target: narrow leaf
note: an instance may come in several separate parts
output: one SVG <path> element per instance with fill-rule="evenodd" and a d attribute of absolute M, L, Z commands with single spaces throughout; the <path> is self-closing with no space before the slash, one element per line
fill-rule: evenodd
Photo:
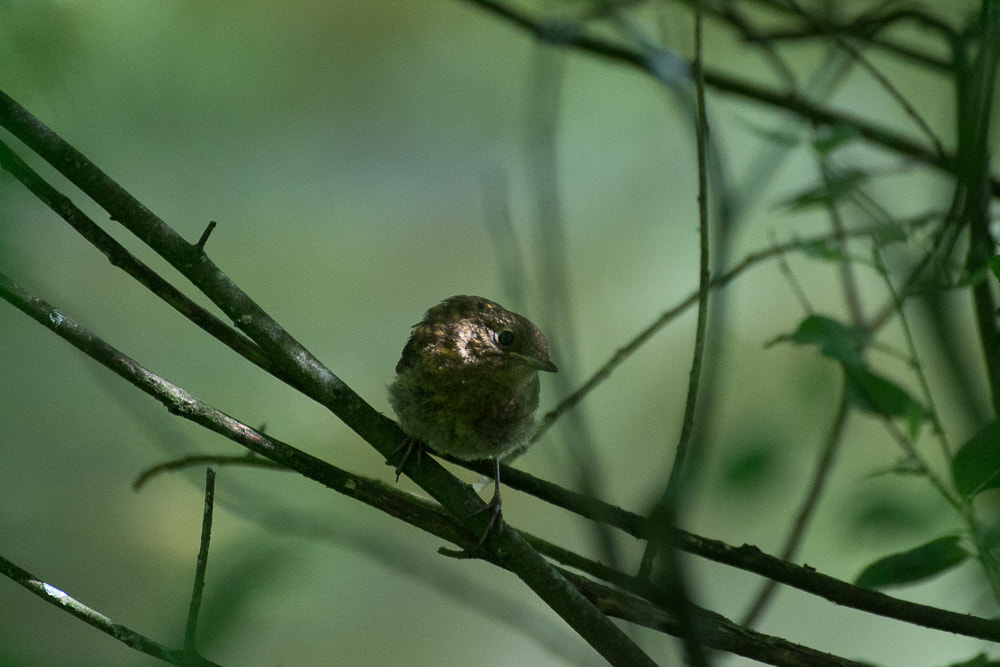
<path fill-rule="evenodd" d="M 877 561 L 866 567 L 858 577 L 855 584 L 867 588 L 878 588 L 915 583 L 935 576 L 956 566 L 966 559 L 969 555 L 959 544 L 960 536 L 952 535 L 939 538 L 908 551 L 891 555 Z"/>
<path fill-rule="evenodd" d="M 881 224 L 873 234 L 872 238 L 876 245 L 880 247 L 896 243 L 906 242 L 908 238 L 905 228 L 901 225 L 887 224 Z"/>
<path fill-rule="evenodd" d="M 823 355 L 836 360 L 847 366 L 864 366 L 862 350 L 868 343 L 870 334 L 864 329 L 844 324 L 826 316 L 812 315 L 803 320 L 794 334 L 790 336 L 791 341 L 800 344 L 818 344 Z"/>
<path fill-rule="evenodd" d="M 790 132 L 779 129 L 766 127 L 755 123 L 747 122 L 742 124 L 750 133 L 769 142 L 788 148 L 796 147 L 802 143 L 800 136 L 794 132 Z"/>
<path fill-rule="evenodd" d="M 815 258 L 828 261 L 843 261 L 846 256 L 838 241 L 832 240 L 815 240 L 811 241 L 800 241 L 795 245 L 806 255 Z"/>
<path fill-rule="evenodd" d="M 845 366 L 846 393 L 849 401 L 861 410 L 888 417 L 903 417 L 909 421 L 911 434 L 915 433 L 920 423 L 928 417 L 928 411 L 897 384 L 861 367 Z"/>
<path fill-rule="evenodd" d="M 954 456 L 951 464 L 953 480 L 957 491 L 965 498 L 970 498 L 987 489 L 1000 488 L 1000 422 L 995 421 L 988 424 L 961 446 Z"/>
<path fill-rule="evenodd" d="M 988 261 L 988 265 L 990 269 L 1000 281 L 1000 256 L 993 256 Z"/>
<path fill-rule="evenodd" d="M 927 470 L 919 459 L 912 457 L 903 457 L 890 466 L 879 468 L 867 474 L 865 478 L 869 479 L 878 477 L 883 475 L 892 474 L 902 476 L 912 476 L 916 475 L 923 476 L 927 476 Z"/>
<path fill-rule="evenodd" d="M 842 123 L 824 127 L 825 131 L 819 133 L 813 144 L 815 149 L 821 154 L 828 154 L 836 149 L 853 141 L 859 137 L 859 133 L 854 126 Z"/>
<path fill-rule="evenodd" d="M 793 211 L 806 209 L 818 206 L 827 206 L 839 200 L 848 194 L 853 192 L 869 178 L 868 173 L 862 170 L 855 169 L 845 171 L 832 177 L 828 183 L 824 183 L 808 188 L 781 203 Z"/>
<path fill-rule="evenodd" d="M 988 661 L 986 653 L 981 653 L 968 660 L 951 664 L 947 667 L 993 667 L 999 663 Z"/>

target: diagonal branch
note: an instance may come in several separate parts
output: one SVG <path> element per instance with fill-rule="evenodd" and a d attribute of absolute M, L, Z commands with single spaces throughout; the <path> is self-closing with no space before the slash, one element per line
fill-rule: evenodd
<path fill-rule="evenodd" d="M 765 553 L 750 544 L 736 547 L 675 528 L 673 539 L 678 549 L 720 563 L 744 570 L 823 598 L 835 604 L 922 626 L 1000 643 L 1000 621 L 958 613 L 896 598 L 877 591 L 859 587 L 819 572 L 808 566 L 794 564 Z M 655 529 L 648 519 L 600 500 L 584 496 L 513 468 L 503 467 L 502 476 L 506 485 L 591 520 L 605 522 L 640 540 L 648 540 Z M 488 465 L 481 462 L 456 462 L 472 470 L 486 473 Z"/>
<path fill-rule="evenodd" d="M 330 410 L 388 459 L 393 456 L 404 436 L 395 423 L 376 411 L 310 353 L 208 259 L 202 247 L 190 244 L 90 161 L 4 93 L 0 92 L 0 124 L 41 156 L 127 228 L 196 285 L 292 379 L 292 385 Z M 512 529 L 494 531 L 484 546 L 523 581 L 597 651 L 612 663 L 653 664 L 647 655 Z M 424 463 L 418 467 L 412 460 L 403 471 L 473 532 L 484 535 L 489 519 L 484 503 L 473 490 L 437 464 Z M 189 409 L 191 396 L 180 392 L 174 410 Z M 116 351 L 112 358 L 117 364 L 135 365 L 131 360 Z"/>
<path fill-rule="evenodd" d="M 156 642 L 107 617 L 70 596 L 63 591 L 29 573 L 0 555 L 0 573 L 8 577 L 39 597 L 78 618 L 133 649 L 173 664 L 188 667 L 218 667 L 217 664 L 195 655 L 189 655 L 182 650 L 172 649 Z"/>
<path fill-rule="evenodd" d="M 186 625 L 184 645 L 186 653 L 190 656 L 198 656 L 196 645 L 198 622 L 205 583 L 214 511 L 215 483 L 215 471 L 211 468 L 207 468 L 206 475 L 206 486 L 201 537 L 199 551 L 196 561 L 196 569 Z"/>
<path fill-rule="evenodd" d="M 101 228 L 66 196 L 57 190 L 28 165 L 6 144 L 0 141 L 0 167 L 8 171 L 41 201 L 67 222 L 78 232 L 108 258 L 111 264 L 121 269 L 205 331 L 213 336 L 250 361 L 272 374 L 278 374 L 279 368 L 268 359 L 257 345 L 186 296 L 131 253 L 121 244 Z"/>
<path fill-rule="evenodd" d="M 113 349 L 55 309 L 27 294 L 0 274 L 0 295 L 37 320 L 162 402 L 174 413 L 201 424 L 277 462 L 350 497 L 357 499 L 467 549 L 473 549 L 477 533 L 465 530 L 443 509 L 385 484 L 351 474 L 259 432 L 205 404 Z M 861 589 L 765 555 L 751 547 L 736 548 L 678 531 L 676 540 L 679 548 L 723 562 L 744 561 L 743 568 L 786 580 L 791 585 L 820 594 L 836 602 L 851 604 L 857 598 L 882 600 L 905 609 L 919 609 L 923 606 L 896 600 L 875 592 Z M 762 656 L 772 649 L 782 656 L 788 652 L 810 655 L 811 650 L 770 637 L 740 630 L 724 619 L 708 612 L 699 612 L 699 636 L 708 646 L 752 656 Z M 635 603 L 613 590 L 570 574 L 573 588 L 580 587 L 600 611 L 642 623 Z M 960 622 L 956 628 L 925 622 L 921 624 L 994 640 L 1000 637 L 1000 626 L 993 622 L 925 607 L 924 617 L 935 620 L 957 618 Z M 636 591 L 650 591 L 646 583 L 619 573 L 610 580 Z M 632 532 L 649 537 L 648 520 L 616 510 L 634 523 Z M 665 631 L 676 630 L 659 611 L 643 622 Z M 486 559 L 509 570 L 508 561 L 497 554 L 488 554 Z M 829 655 L 829 661 L 815 664 L 853 664 Z M 571 563 L 575 568 L 587 568 L 586 562 L 578 557 Z M 813 664 L 807 661 L 776 662 L 772 664 L 804 665 Z M 609 577 L 607 570 L 596 570 L 595 575 Z M 427 458 L 423 465 L 437 466 L 433 459 Z M 802 586 L 801 579 L 811 580 L 811 586 Z M 585 499 L 598 508 L 603 503 Z M 531 540 L 544 549 L 537 537 Z M 754 644 L 754 637 L 765 646 Z M 571 492 L 559 490 L 572 498 Z M 555 557 L 565 556 L 561 550 Z"/>
<path fill-rule="evenodd" d="M 955 173 L 957 164 L 954 155 L 940 156 L 933 150 L 891 130 L 848 113 L 833 110 L 794 93 L 780 92 L 739 79 L 713 69 L 705 68 L 705 84 L 721 92 L 756 101 L 770 107 L 798 115 L 814 123 L 848 128 L 859 136 L 890 151 L 949 173 Z M 587 35 L 580 30 L 556 30 L 544 20 L 494 0 L 466 0 L 516 25 L 540 40 L 560 46 L 568 47 L 637 69 L 659 79 L 657 65 L 650 57 L 624 46 Z M 988 184 L 992 197 L 1000 196 L 1000 180 L 989 179 Z"/>

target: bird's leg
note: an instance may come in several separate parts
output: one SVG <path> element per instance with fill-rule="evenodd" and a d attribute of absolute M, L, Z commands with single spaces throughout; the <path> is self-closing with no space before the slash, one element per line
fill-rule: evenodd
<path fill-rule="evenodd" d="M 502 521 L 502 503 L 500 487 L 500 466 L 498 457 L 494 457 L 495 473 L 494 479 L 495 483 L 494 488 L 494 495 L 487 505 L 478 511 L 490 511 L 490 520 L 484 533 L 477 544 L 477 548 L 481 547 L 489 535 L 501 525 Z"/>
<path fill-rule="evenodd" d="M 423 442 L 418 438 L 411 436 L 407 436 L 397 448 L 393 452 L 391 458 L 404 449 L 401 459 L 395 468 L 396 479 L 397 483 L 404 467 L 411 455 L 415 456 L 417 465 L 419 466 L 423 450 Z"/>

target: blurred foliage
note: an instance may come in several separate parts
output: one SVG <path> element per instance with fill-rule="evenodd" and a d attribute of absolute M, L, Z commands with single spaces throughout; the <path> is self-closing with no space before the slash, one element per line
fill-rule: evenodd
<path fill-rule="evenodd" d="M 547 332 L 560 373 L 575 388 L 697 287 L 696 165 L 682 61 L 691 56 L 691 2 L 540 2 L 515 5 L 574 36 L 573 27 L 660 66 L 649 73 L 572 49 L 551 49 L 471 2 L 293 3 L 8 0 L 0 4 L 0 85 L 192 241 L 210 219 L 221 222 L 208 247 L 215 262 L 379 410 L 407 331 L 427 307 L 454 293 L 526 297 L 517 307 Z M 987 3 L 884 3 L 853 1 L 710 3 L 706 60 L 710 71 L 843 117 L 831 121 L 710 85 L 708 104 L 718 166 L 714 277 L 758 256 L 716 292 L 703 429 L 707 463 L 696 481 L 685 526 L 703 535 L 778 551 L 813 484 L 839 397 L 846 392 L 852 409 L 793 560 L 872 587 L 926 582 L 911 592 L 930 603 L 995 615 L 982 591 L 996 582 L 997 486 L 1000 446 L 971 290 L 997 283 L 973 257 L 956 176 L 873 140 L 872 127 L 934 155 L 938 142 L 950 156 L 960 149 L 957 115 L 988 51 Z M 587 664 L 594 656 L 527 593 L 434 556 L 438 542 L 284 475 L 264 475 L 233 468 L 220 473 L 216 543 L 225 563 L 209 581 L 211 640 L 231 664 L 378 664 Z M 129 490 L 140 470 L 184 453 L 236 453 L 231 445 L 174 419 L 9 308 L 0 307 L 0 423 L 4 424 L 0 520 L 4 555 L 160 641 L 176 641 L 197 545 L 200 472 L 155 479 L 138 495 Z M 215 345 L 114 270 L 4 174 L 0 181 L 0 268 L 153 369 L 235 416 L 353 471 L 390 480 L 390 469 L 331 416 Z M 641 512 L 668 474 L 690 366 L 693 311 L 669 321 L 577 406 L 595 478 L 581 480 L 577 430 L 546 437 L 517 465 L 567 487 L 589 486 L 610 502 Z M 827 618 L 826 602 L 781 597 L 775 601 L 768 632 L 788 631 L 823 650 L 893 664 L 943 664 L 982 649 L 978 643 L 914 628 L 852 627 L 843 617 Z M 142 659 L 7 585 L 0 585 L 0 662 L 7 664 L 133 664 Z M 599 540 L 587 528 L 509 493 L 504 508 L 511 523 L 588 550 Z M 756 583 L 715 576 L 702 562 L 693 566 L 697 602 L 735 619 L 751 601 Z M 549 239 L 557 238 L 566 263 L 562 293 L 546 277 Z M 139 244 L 106 223 L 111 233 L 172 280 L 177 278 Z M 632 572 L 634 544 L 617 538 L 610 550 Z M 539 136 L 551 140 L 554 173 L 539 168 Z M 553 94 L 554 117 L 539 117 L 539 90 Z M 959 43 L 968 68 L 948 70 Z M 286 542 L 299 548 L 300 559 L 284 564 Z M 640 640 L 659 647 L 660 638 L 640 630 Z M 107 215 L 78 200 L 102 225 Z"/>

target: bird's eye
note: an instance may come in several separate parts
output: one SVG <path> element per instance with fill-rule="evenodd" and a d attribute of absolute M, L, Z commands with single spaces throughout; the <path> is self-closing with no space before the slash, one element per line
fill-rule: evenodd
<path fill-rule="evenodd" d="M 508 347 L 514 343 L 515 337 L 514 333 L 509 330 L 504 330 L 499 333 L 497 337 L 497 341 L 501 347 Z"/>

